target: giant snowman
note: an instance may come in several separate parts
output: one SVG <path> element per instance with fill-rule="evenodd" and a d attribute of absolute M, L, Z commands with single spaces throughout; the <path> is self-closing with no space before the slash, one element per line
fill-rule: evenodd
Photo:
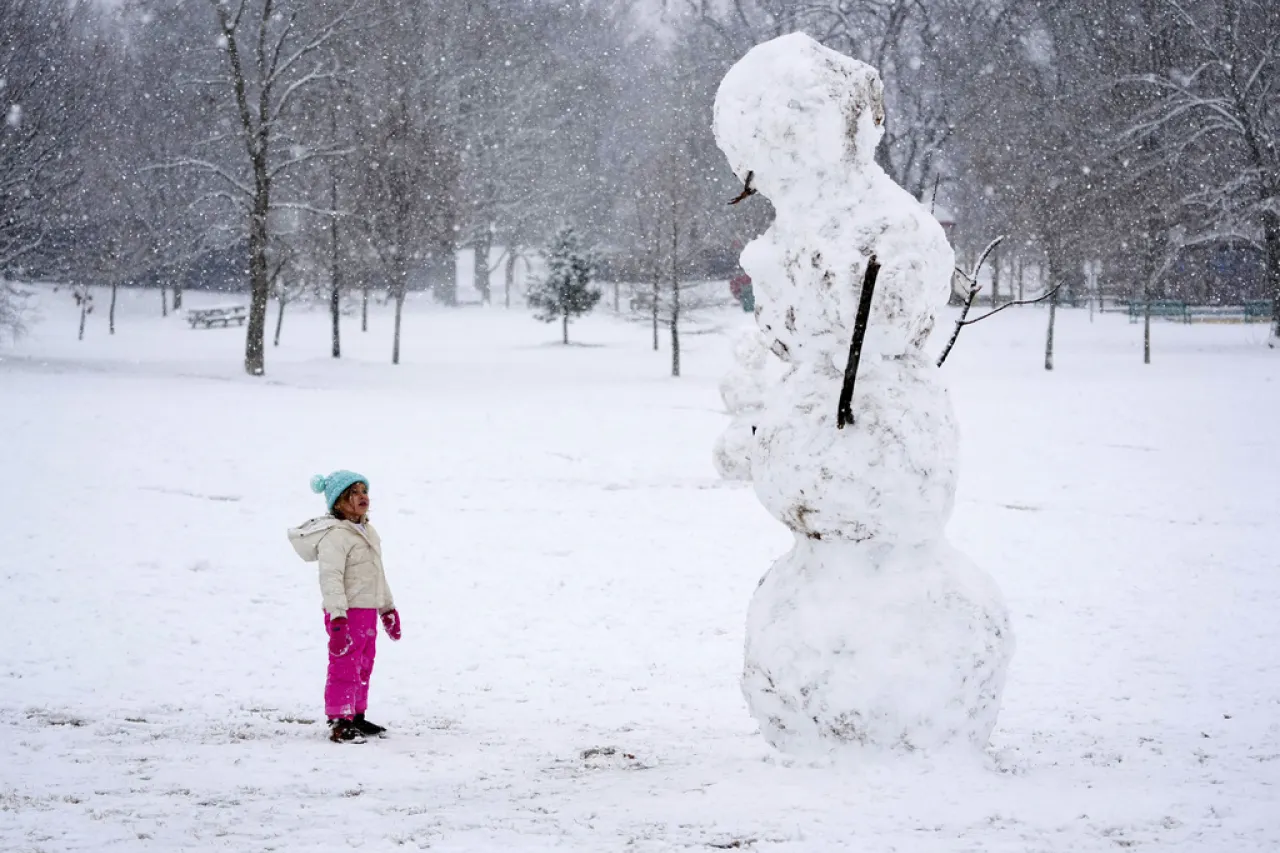
<path fill-rule="evenodd" d="M 748 610 L 743 690 L 751 710 L 769 742 L 791 753 L 831 753 L 856 748 L 909 752 L 985 746 L 995 723 L 1013 643 L 1006 609 L 994 581 L 944 538 L 957 486 L 958 432 L 946 385 L 923 348 L 950 290 L 953 254 L 937 221 L 873 161 L 884 119 L 883 88 L 876 69 L 824 47 L 803 34 L 791 34 L 754 47 L 727 73 L 716 95 L 714 121 L 716 140 L 736 174 L 773 203 L 777 218 L 767 232 L 747 245 L 740 260 L 757 290 L 756 323 L 786 372 L 768 387 L 756 412 L 751 474 L 756 493 L 769 512 L 793 531 L 796 543 L 763 577 Z M 852 401 L 853 423 L 837 429 L 837 408 L 864 276 L 873 255 L 880 265 Z"/>

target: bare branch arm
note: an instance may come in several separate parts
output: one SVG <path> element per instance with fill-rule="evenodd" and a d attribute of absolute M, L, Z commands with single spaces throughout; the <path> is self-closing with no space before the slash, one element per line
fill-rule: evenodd
<path fill-rule="evenodd" d="M 957 341 L 960 330 L 967 324 L 965 319 L 980 288 L 978 277 L 981 267 L 991 252 L 1004 240 L 1006 235 L 1001 235 L 991 241 L 982 253 L 974 267 L 971 275 L 957 269 L 970 283 L 970 290 L 952 335 L 936 363 L 938 367 L 942 366 Z"/>
<path fill-rule="evenodd" d="M 1007 308 L 1017 305 L 1025 305 L 1038 303 L 1052 297 L 1060 290 L 1063 285 L 1059 284 L 1044 294 L 1033 299 L 1028 299 L 1011 301 L 1000 306 L 982 315 L 971 320 L 962 320 L 958 325 L 960 326 L 971 325 L 987 318 Z"/>
<path fill-rule="evenodd" d="M 938 367 L 942 366 L 956 342 L 960 331 L 965 324 L 965 320 L 980 288 L 976 281 L 971 281 L 970 289 L 961 311 L 960 317 L 951 336 L 936 363 Z M 956 271 L 966 278 L 969 278 L 968 274 L 957 268 Z"/>

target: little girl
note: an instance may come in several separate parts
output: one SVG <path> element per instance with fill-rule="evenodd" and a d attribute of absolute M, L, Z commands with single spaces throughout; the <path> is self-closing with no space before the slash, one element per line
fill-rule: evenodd
<path fill-rule="evenodd" d="M 367 518 L 369 505 L 368 480 L 360 474 L 340 469 L 327 477 L 318 475 L 310 480 L 313 492 L 323 493 L 330 515 L 311 520 L 287 532 L 292 545 L 305 562 L 318 562 L 320 586 L 328 636 L 329 663 L 324 698 L 333 742 L 364 742 L 364 735 L 381 735 L 386 729 L 365 720 L 370 677 L 374 665 L 378 619 L 392 641 L 401 639 L 400 620 L 383 571 L 379 536 Z"/>

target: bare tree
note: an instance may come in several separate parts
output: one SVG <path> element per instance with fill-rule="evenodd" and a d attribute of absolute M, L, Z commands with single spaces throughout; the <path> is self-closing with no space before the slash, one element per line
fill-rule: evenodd
<path fill-rule="evenodd" d="M 45 0 L 6 0 L 0 6 L 0 282 L 8 276 L 47 272 L 55 266 L 65 234 L 55 233 L 60 202 L 64 194 L 80 177 L 73 154 L 88 113 L 87 100 L 92 91 L 91 78 L 77 79 L 76 74 L 87 66 L 76 57 L 77 28 L 87 4 Z M 23 302 L 20 290 L 8 284 L 0 286 L 0 328 L 15 332 L 20 328 Z"/>
<path fill-rule="evenodd" d="M 272 253 L 275 257 L 269 260 L 269 279 L 271 288 L 278 304 L 277 321 L 272 346 L 279 346 L 286 306 L 305 294 L 309 288 L 304 264 L 291 246 Z"/>
<path fill-rule="evenodd" d="M 342 235 L 342 218 L 339 214 L 339 161 L 330 160 L 327 177 L 329 193 L 328 237 L 329 261 L 329 304 L 331 327 L 331 356 L 336 359 L 341 357 L 341 300 L 343 284 Z M 328 105 L 331 139 L 336 142 L 339 136 L 339 105 L 336 98 Z"/>
<path fill-rule="evenodd" d="M 403 307 L 412 277 L 423 270 L 436 254 L 452 258 L 452 209 L 437 200 L 454 185 L 456 170 L 443 129 L 428 116 L 417 114 L 404 97 L 382 105 L 378 115 L 362 124 L 360 148 L 363 153 L 361 188 L 353 202 L 355 222 L 362 231 L 365 244 L 387 278 L 395 305 L 392 364 L 399 364 Z"/>
<path fill-rule="evenodd" d="M 311 204 L 278 202 L 272 194 L 277 182 L 302 165 L 348 152 L 328 144 L 308 144 L 300 137 L 291 109 L 305 92 L 334 79 L 340 69 L 332 49 L 348 27 L 361 0 L 331 10 L 328 3 L 303 3 L 299 0 L 209 0 L 217 24 L 224 63 L 220 77 L 194 81 L 228 102 L 236 118 L 236 129 L 208 140 L 211 148 L 237 139 L 243 152 L 237 168 L 210 157 L 190 156 L 171 161 L 166 166 L 198 168 L 215 175 L 223 184 L 215 196 L 233 204 L 246 215 L 250 305 L 246 334 L 245 369 L 251 375 L 263 375 L 265 367 L 265 319 L 271 284 L 268 253 L 272 238 L 272 211 L 285 209 L 324 210 Z"/>
<path fill-rule="evenodd" d="M 160 290 L 162 314 L 168 316 L 167 291 L 172 287 L 175 309 L 181 307 L 180 271 L 197 250 L 196 219 L 188 206 L 172 199 L 194 190 L 189 174 L 156 171 L 148 167 L 165 157 L 174 141 L 166 133 L 158 133 L 150 115 L 136 108 L 157 78 L 151 77 L 152 69 L 138 70 L 138 57 L 123 49 L 95 51 L 95 69 L 105 89 L 93 105 L 92 126 L 96 144 L 82 147 L 79 158 L 82 171 L 81 187 L 66 206 L 83 224 L 74 252 L 77 267 L 112 287 L 108 316 L 109 332 L 114 334 L 118 287 L 155 282 Z"/>
<path fill-rule="evenodd" d="M 643 310 L 632 318 L 652 325 L 654 351 L 660 349 L 660 329 L 667 329 L 671 350 L 671 373 L 677 378 L 681 373 L 681 334 L 688 321 L 695 319 L 701 310 L 728 301 L 728 290 L 717 300 L 713 290 L 718 284 L 697 279 L 698 262 L 708 240 L 719 240 L 719 232 L 707 226 L 709 215 L 701 203 L 701 194 L 707 189 L 683 154 L 681 145 L 674 141 L 654 154 L 653 159 L 635 171 L 636 190 L 633 194 L 626 268 L 644 284 L 633 299 L 633 306 Z"/>
<path fill-rule="evenodd" d="M 1153 101 L 1123 134 L 1144 168 L 1190 171 L 1197 182 L 1180 200 L 1180 220 L 1187 228 L 1184 245 L 1243 238 L 1259 249 L 1265 259 L 1265 288 L 1272 298 L 1274 335 L 1280 336 L 1280 7 L 1267 0 L 1224 0 L 1214 3 L 1186 3 L 1175 0 L 1148 0 L 1168 18 L 1185 51 L 1185 63 L 1130 76 L 1126 82 Z"/>

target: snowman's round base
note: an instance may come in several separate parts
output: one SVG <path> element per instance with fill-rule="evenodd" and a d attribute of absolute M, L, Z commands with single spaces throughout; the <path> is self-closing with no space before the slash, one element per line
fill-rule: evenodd
<path fill-rule="evenodd" d="M 1004 604 L 994 582 L 964 555 L 942 542 L 909 549 L 864 543 L 802 540 L 770 569 L 753 598 L 748 616 L 743 691 L 767 741 L 792 754 L 827 754 L 834 750 L 865 748 L 905 752 L 932 751 L 954 747 L 984 748 L 995 724 L 1013 641 Z"/>

